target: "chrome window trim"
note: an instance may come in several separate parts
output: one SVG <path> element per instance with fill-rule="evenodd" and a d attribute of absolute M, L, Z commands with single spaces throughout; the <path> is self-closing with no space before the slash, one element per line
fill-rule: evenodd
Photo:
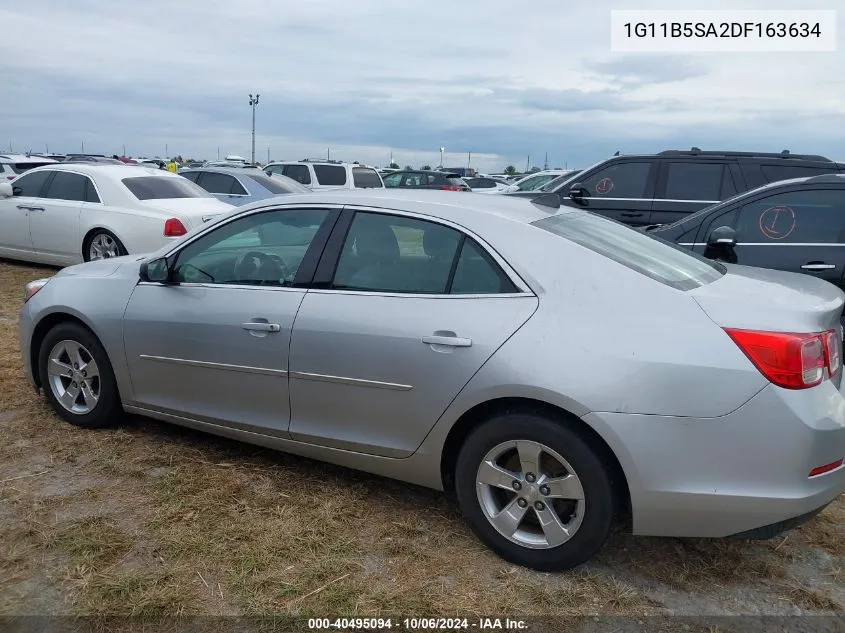
<path fill-rule="evenodd" d="M 845 247 L 845 243 L 838 242 L 806 243 L 793 243 L 747 242 L 739 242 L 734 245 L 737 246 L 764 246 L 787 247 L 791 246 L 802 247 Z M 707 242 L 696 242 L 692 243 L 685 242 L 677 244 L 685 246 L 708 246 Z"/>
<path fill-rule="evenodd" d="M 599 196 L 586 196 L 581 200 L 599 200 L 621 202 L 637 202 L 645 200 L 646 201 L 658 202 L 679 203 L 716 204 L 723 201 L 720 200 L 705 200 L 689 199 L 685 200 L 679 199 L 673 199 L 651 198 L 646 197 L 638 198 L 614 198 Z M 659 212 L 662 210 L 656 210 Z"/>
<path fill-rule="evenodd" d="M 85 178 L 91 182 L 99 199 L 99 202 L 78 201 L 74 200 L 47 198 L 41 195 L 40 199 L 47 200 L 61 200 L 65 202 L 79 202 L 85 204 L 97 204 L 106 205 L 103 201 L 103 197 L 95 180 L 90 174 L 83 173 L 71 168 L 64 168 L 58 169 L 52 165 L 42 171 L 63 172 L 72 173 Z"/>
<path fill-rule="evenodd" d="M 244 290 L 281 291 L 292 291 L 304 294 L 309 290 L 303 287 L 281 286 L 265 286 L 261 285 L 213 283 L 195 282 L 171 282 L 166 284 L 157 282 L 151 282 L 139 281 L 137 285 L 142 286 L 159 286 L 216 289 L 222 288 Z"/>
<path fill-rule="evenodd" d="M 496 293 L 473 295 L 479 297 L 536 296 L 530 287 L 507 261 L 485 240 L 469 229 L 453 221 L 417 212 L 399 210 L 387 207 L 376 207 L 361 205 L 345 205 L 344 209 L 355 211 L 379 213 L 385 215 L 396 215 L 433 223 L 451 228 L 475 240 L 484 250 L 500 267 L 515 286 L 519 289 L 519 293 Z M 466 297 L 471 296 L 466 294 L 420 293 L 386 293 L 378 291 L 352 291 L 340 289 L 320 289 L 336 292 L 349 292 L 369 294 L 386 294 L 400 296 L 437 297 Z"/>

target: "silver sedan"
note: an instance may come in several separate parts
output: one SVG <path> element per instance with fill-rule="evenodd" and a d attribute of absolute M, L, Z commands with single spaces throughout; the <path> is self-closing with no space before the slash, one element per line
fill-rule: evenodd
<path fill-rule="evenodd" d="M 80 426 L 97 427 L 114 422 L 126 411 L 439 489 L 453 489 L 470 526 L 481 540 L 509 561 L 544 570 L 568 569 L 590 558 L 604 543 L 616 519 L 630 512 L 635 534 L 696 537 L 769 536 L 807 519 L 845 489 L 845 427 L 840 320 L 844 295 L 832 285 L 809 277 L 712 263 L 600 216 L 504 197 L 389 190 L 295 194 L 249 205 L 147 257 L 124 257 L 74 266 L 27 286 L 20 321 L 20 340 L 26 373 L 63 419 Z"/>

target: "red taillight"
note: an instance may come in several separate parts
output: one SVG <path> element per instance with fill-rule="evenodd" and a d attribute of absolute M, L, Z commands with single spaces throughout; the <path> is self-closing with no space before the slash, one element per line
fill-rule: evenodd
<path fill-rule="evenodd" d="M 170 218 L 165 221 L 164 232 L 164 236 L 169 237 L 176 237 L 184 235 L 188 232 L 180 220 L 175 218 Z"/>
<path fill-rule="evenodd" d="M 828 464 L 821 466 L 815 468 L 810 471 L 809 477 L 813 477 L 824 474 L 828 473 L 837 469 L 842 466 L 845 460 L 840 459 Z"/>
<path fill-rule="evenodd" d="M 724 328 L 726 332 L 767 379 L 778 386 L 791 389 L 804 389 L 818 385 L 824 380 L 826 370 L 831 375 L 835 374 L 841 363 L 840 343 L 830 340 L 830 335 L 838 336 L 835 330 L 820 333 L 804 334 L 751 331 Z"/>
<path fill-rule="evenodd" d="M 8 181 L 9 180 L 13 180 L 16 176 L 12 175 L 13 176 L 7 176 Z"/>
<path fill-rule="evenodd" d="M 462 187 L 455 185 L 444 185 L 440 187 L 441 190 L 456 191 L 461 191 Z"/>

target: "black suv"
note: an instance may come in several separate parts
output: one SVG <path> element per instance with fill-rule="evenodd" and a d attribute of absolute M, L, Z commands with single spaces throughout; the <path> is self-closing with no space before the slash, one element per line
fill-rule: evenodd
<path fill-rule="evenodd" d="M 558 193 L 562 204 L 591 211 L 634 226 L 641 226 L 671 223 L 705 207 L 768 183 L 785 179 L 833 173 L 845 173 L 845 164 L 837 163 L 822 156 L 792 154 L 787 150 L 780 153 L 760 153 L 705 151 L 693 148 L 688 151 L 669 150 L 653 155 L 637 155 L 615 156 L 581 172 L 573 177 L 564 177 L 548 184 L 538 191 L 510 193 L 504 195 L 534 198 L 549 193 Z"/>
<path fill-rule="evenodd" d="M 835 175 L 831 174 L 790 180 L 763 186 L 697 212 L 673 224 L 645 230 L 651 235 L 679 244 L 711 259 L 732 263 L 809 274 L 828 281 L 844 289 L 843 273 L 845 269 L 845 174 Z"/>

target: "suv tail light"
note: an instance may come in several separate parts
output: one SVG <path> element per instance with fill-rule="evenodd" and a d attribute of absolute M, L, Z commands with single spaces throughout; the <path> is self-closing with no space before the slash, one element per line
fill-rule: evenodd
<path fill-rule="evenodd" d="M 456 191 L 461 191 L 462 189 L 463 188 L 457 185 L 444 185 L 440 187 L 441 190 Z"/>
<path fill-rule="evenodd" d="M 176 218 L 170 218 L 165 221 L 164 230 L 164 236 L 169 237 L 176 237 L 184 235 L 188 232 L 180 220 Z"/>
<path fill-rule="evenodd" d="M 802 334 L 741 330 L 725 328 L 726 332 L 764 376 L 771 382 L 779 386 L 790 389 L 803 389 L 816 386 L 824 380 L 826 372 L 832 377 L 841 367 L 841 344 L 836 330 L 830 330 L 822 333 Z"/>

